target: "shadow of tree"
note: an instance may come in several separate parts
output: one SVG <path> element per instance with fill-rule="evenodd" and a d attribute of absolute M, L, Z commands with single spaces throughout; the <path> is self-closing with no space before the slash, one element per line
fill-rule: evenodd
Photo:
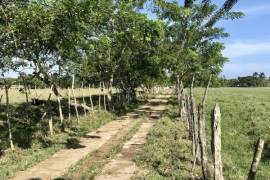
<path fill-rule="evenodd" d="M 15 145 L 19 147 L 24 149 L 31 148 L 33 140 L 37 140 L 43 148 L 46 148 L 52 146 L 54 142 L 51 139 L 43 138 L 48 136 L 48 117 L 45 117 L 42 121 L 42 116 L 48 110 L 47 105 L 45 100 L 45 103 L 41 103 L 37 105 L 33 105 L 29 103 L 14 104 L 10 105 L 10 109 L 11 121 L 13 140 Z M 112 97 L 112 105 L 109 109 L 108 103 L 106 106 L 108 111 L 117 116 L 124 114 L 138 107 L 139 104 L 144 103 L 139 101 L 126 105 L 121 94 L 114 94 Z M 8 129 L 6 124 L 0 126 L 0 152 L 8 147 L 9 147 Z M 55 132 L 59 132 L 61 127 L 60 123 L 58 107 L 58 101 L 51 101 L 53 121 L 54 127 Z M 80 127 L 70 127 L 69 132 L 65 132 L 71 137 L 78 136 L 83 136 L 87 133 L 87 129 Z M 95 106 L 99 106 L 99 97 L 100 99 L 101 109 L 104 109 L 104 96 L 94 95 L 92 97 L 93 105 Z M 68 116 L 68 99 L 62 99 L 61 103 L 64 116 L 66 120 Z M 6 105 L 0 105 L 0 120 L 6 120 L 5 111 Z M 90 106 L 90 96 L 84 96 L 87 105 Z M 71 116 L 74 118 L 76 114 L 74 107 L 71 107 Z M 75 148 L 77 143 L 72 141 L 67 143 L 68 147 L 72 147 L 72 142 Z M 79 114 L 82 115 L 84 114 L 84 108 L 78 107 Z M 83 97 L 77 97 L 77 102 L 83 104 Z M 106 96 L 105 96 L 107 103 L 109 102 Z M 70 125 L 67 121 L 67 126 L 71 126 Z M 94 109 L 98 109 L 97 107 Z"/>

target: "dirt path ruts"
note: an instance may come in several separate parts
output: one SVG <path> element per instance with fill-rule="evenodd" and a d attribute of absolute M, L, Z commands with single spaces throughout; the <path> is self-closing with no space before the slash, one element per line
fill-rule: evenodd
<path fill-rule="evenodd" d="M 18 172 L 13 179 L 16 180 L 40 179 L 44 180 L 48 180 L 56 178 L 62 175 L 67 171 L 69 167 L 73 165 L 89 153 L 97 150 L 104 144 L 113 136 L 134 121 L 134 119 L 128 119 L 124 120 L 116 120 L 109 123 L 105 125 L 100 128 L 95 132 L 89 133 L 86 138 L 81 138 L 76 148 L 70 149 L 63 149 L 54 154 L 53 156 L 46 160 L 41 162 L 33 167 L 26 170 L 27 171 Z"/>
<path fill-rule="evenodd" d="M 64 178 L 70 180 L 85 179 L 94 175 L 88 175 L 90 169 L 96 166 L 98 165 L 96 164 L 101 164 L 101 166 L 107 162 L 113 149 L 114 148 L 118 145 L 128 136 L 130 131 L 134 128 L 138 126 L 142 123 L 143 119 L 139 119 L 136 121 L 132 121 L 132 123 L 130 123 L 124 128 L 112 137 L 95 152 L 85 159 L 83 161 L 81 165 L 80 163 L 79 169 L 74 170 L 69 172 L 68 173 Z"/>
<path fill-rule="evenodd" d="M 136 165 L 134 161 L 135 156 L 138 154 L 141 149 L 142 145 L 146 143 L 146 141 L 147 135 L 150 129 L 152 128 L 156 121 L 154 120 L 149 119 L 148 121 L 143 123 L 138 131 L 130 140 L 126 142 L 121 152 L 103 168 L 101 174 L 95 177 L 95 180 L 126 180 L 130 179 L 137 174 L 140 170 Z M 152 118 L 159 118 L 164 110 L 165 110 L 165 106 L 166 100 L 162 99 L 154 99 L 150 101 L 149 105 L 140 108 L 148 109 L 149 113 Z M 162 103 L 164 104 L 159 104 Z"/>

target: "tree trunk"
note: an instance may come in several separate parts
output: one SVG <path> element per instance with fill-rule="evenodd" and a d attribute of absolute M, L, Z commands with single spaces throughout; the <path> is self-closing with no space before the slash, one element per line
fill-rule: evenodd
<path fill-rule="evenodd" d="M 99 112 L 101 109 L 101 94 L 102 92 L 101 87 L 101 83 L 100 81 L 99 92 Z"/>
<path fill-rule="evenodd" d="M 114 76 L 113 73 L 110 79 L 108 93 L 108 97 L 107 95 L 108 99 L 108 103 L 110 107 L 108 108 L 112 108 L 112 99 L 113 91 L 112 93 L 113 89 L 113 86 Z"/>
<path fill-rule="evenodd" d="M 181 100 L 181 96 L 180 83 L 180 79 L 179 75 L 177 75 L 176 90 L 177 95 L 178 109 L 179 113 L 179 117 L 181 117 L 182 113 L 182 109 L 181 104 L 182 104 Z"/>
<path fill-rule="evenodd" d="M 1 94 L 0 99 L 0 105 L 2 102 L 3 94 L 2 96 Z"/>
<path fill-rule="evenodd" d="M 71 105 L 70 107 L 71 99 L 71 93 L 69 87 L 68 89 L 68 116 L 70 125 L 72 126 L 71 112 Z"/>
<path fill-rule="evenodd" d="M 201 164 L 203 175 L 204 180 L 206 180 L 210 179 L 210 173 L 208 165 L 207 151 L 206 146 L 206 142 L 205 125 L 205 118 L 204 107 L 203 105 L 199 105 L 198 109 L 199 111 L 199 130 L 199 140 L 201 156 Z"/>
<path fill-rule="evenodd" d="M 6 104 L 6 120 L 8 125 L 9 137 L 10 147 L 12 151 L 15 149 L 14 147 L 12 134 L 11 130 L 10 115 L 9 99 L 9 88 L 5 79 L 4 78 L 5 88 Z"/>
<path fill-rule="evenodd" d="M 264 148 L 264 140 L 260 138 L 259 138 L 256 144 L 256 148 L 254 154 L 253 161 L 251 165 L 248 177 L 248 180 L 255 180 L 256 175 L 258 166 L 260 162 L 262 153 Z"/>
<path fill-rule="evenodd" d="M 212 146 L 212 153 L 214 164 L 214 180 L 223 180 L 223 169 L 221 154 L 221 117 L 220 108 L 218 104 L 216 104 L 212 112 L 212 138 L 211 142 Z"/>
<path fill-rule="evenodd" d="M 48 117 L 49 129 L 50 135 L 53 135 L 54 131 L 53 130 L 53 119 L 52 114 L 51 99 L 53 86 L 52 85 L 50 92 L 47 102 L 48 111 L 47 115 L 48 113 Z"/>

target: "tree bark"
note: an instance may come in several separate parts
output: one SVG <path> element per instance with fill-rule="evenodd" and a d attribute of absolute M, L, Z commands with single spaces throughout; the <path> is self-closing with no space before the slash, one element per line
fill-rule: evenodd
<path fill-rule="evenodd" d="M 223 180 L 223 169 L 221 153 L 221 117 L 220 108 L 218 104 L 216 104 L 212 112 L 212 124 L 211 122 L 212 128 L 212 138 L 211 142 L 212 146 L 212 153 L 214 164 L 214 180 Z"/>
<path fill-rule="evenodd" d="M 0 105 L 2 102 L 3 94 L 2 96 L 1 94 L 0 99 Z"/>
<path fill-rule="evenodd" d="M 110 107 L 108 108 L 112 108 L 112 96 L 113 92 L 111 91 L 113 91 L 113 87 L 114 75 L 112 74 L 110 79 L 108 93 L 108 97 L 107 95 L 108 99 L 108 103 Z"/>
<path fill-rule="evenodd" d="M 71 106 L 70 105 L 71 101 L 71 97 L 70 88 L 68 88 L 68 116 L 70 125 L 72 126 L 71 112 Z"/>
<path fill-rule="evenodd" d="M 176 90 L 177 95 L 178 109 L 179 117 L 181 117 L 182 113 L 182 109 L 181 104 L 182 104 L 181 100 L 181 96 L 180 83 L 180 79 L 179 75 L 177 75 Z"/>
<path fill-rule="evenodd" d="M 254 154 L 253 161 L 251 165 L 248 177 L 248 180 L 255 180 L 256 175 L 258 166 L 260 162 L 262 154 L 264 147 L 264 143 L 265 143 L 263 139 L 259 138 L 256 144 L 256 148 Z"/>

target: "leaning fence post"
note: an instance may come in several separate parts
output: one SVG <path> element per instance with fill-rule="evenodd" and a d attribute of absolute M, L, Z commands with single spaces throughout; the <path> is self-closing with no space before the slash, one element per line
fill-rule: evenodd
<path fill-rule="evenodd" d="M 208 165 L 207 151 L 206 146 L 206 141 L 205 124 L 205 120 L 204 107 L 203 105 L 199 105 L 198 109 L 199 113 L 199 124 L 198 122 L 199 128 L 199 140 L 201 156 L 201 164 L 203 175 L 203 180 L 210 179 L 210 173 Z"/>
<path fill-rule="evenodd" d="M 248 177 L 248 180 L 255 180 L 255 178 L 258 166 L 261 159 L 261 157 L 264 147 L 264 140 L 260 138 L 259 138 L 256 144 L 256 148 L 254 154 L 253 160 L 251 165 Z"/>
<path fill-rule="evenodd" d="M 223 169 L 221 154 L 221 117 L 220 108 L 218 104 L 216 104 L 212 112 L 212 120 L 211 124 L 212 130 L 212 137 L 211 141 L 212 147 L 212 153 L 214 164 L 214 180 L 223 180 L 223 172 L 222 167 Z"/>

